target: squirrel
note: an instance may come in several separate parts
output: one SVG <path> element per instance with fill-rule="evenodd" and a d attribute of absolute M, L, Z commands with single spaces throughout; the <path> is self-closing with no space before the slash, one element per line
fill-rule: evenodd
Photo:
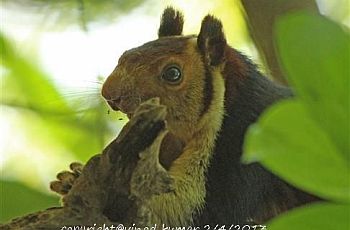
<path fill-rule="evenodd" d="M 247 127 L 256 121 L 262 112 L 276 101 L 294 96 L 291 89 L 274 83 L 259 72 L 256 66 L 245 56 L 227 44 L 221 21 L 211 15 L 204 16 L 198 35 L 182 36 L 184 18 L 182 13 L 168 6 L 163 13 L 158 33 L 158 39 L 127 51 L 121 56 L 116 67 L 104 83 L 101 91 L 102 95 L 113 110 L 119 110 L 131 118 L 138 105 L 149 98 L 158 97 L 161 103 L 167 107 L 166 121 L 169 132 L 162 142 L 159 160 L 174 180 L 174 192 L 162 194 L 152 197 L 150 201 L 151 216 L 154 223 L 170 226 L 210 225 L 208 226 L 259 223 L 264 223 L 273 217 L 289 209 L 317 200 L 317 198 L 293 187 L 262 167 L 259 163 L 246 165 L 241 163 L 242 147 Z"/>

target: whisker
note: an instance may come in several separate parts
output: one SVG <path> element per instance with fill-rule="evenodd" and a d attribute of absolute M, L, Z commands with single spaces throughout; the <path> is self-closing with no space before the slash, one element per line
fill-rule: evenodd
<path fill-rule="evenodd" d="M 100 93 L 98 92 L 66 92 L 61 94 L 64 96 L 69 95 L 67 96 L 82 95 L 87 95 L 85 96 L 92 95 L 100 95 Z"/>
<path fill-rule="evenodd" d="M 104 82 L 102 81 L 90 81 L 86 80 L 85 82 L 96 84 L 102 85 Z"/>

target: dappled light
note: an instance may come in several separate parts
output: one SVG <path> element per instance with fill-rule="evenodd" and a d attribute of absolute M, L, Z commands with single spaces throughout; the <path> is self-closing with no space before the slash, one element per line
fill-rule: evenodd
<path fill-rule="evenodd" d="M 256 27 L 260 25 L 250 17 L 247 7 L 238 0 L 213 1 L 209 0 L 168 0 L 164 1 L 148 0 L 116 1 L 79 0 L 75 1 L 19 0 L 4 0 L 1 5 L 0 52 L 1 63 L 0 70 L 1 87 L 0 112 L 0 188 L 0 222 L 4 223 L 15 217 L 54 206 L 60 206 L 59 197 L 49 190 L 49 182 L 55 180 L 57 172 L 67 169 L 71 162 L 85 162 L 94 155 L 100 153 L 109 142 L 114 139 L 128 121 L 128 117 L 120 111 L 112 111 L 101 95 L 102 84 L 113 70 L 123 52 L 157 38 L 160 15 L 165 7 L 171 5 L 180 9 L 185 15 L 184 34 L 198 34 L 202 18 L 209 13 L 222 20 L 228 44 L 243 53 L 258 65 L 259 70 L 274 80 L 293 87 L 296 91 L 297 99 L 280 104 L 270 110 L 248 131 L 243 160 L 247 162 L 258 162 L 292 184 L 322 198 L 348 205 L 350 199 L 347 193 L 349 175 L 349 131 L 346 127 L 349 123 L 349 90 L 344 82 L 349 83 L 349 62 L 349 53 L 340 53 L 350 45 L 344 41 L 349 37 L 350 14 L 346 9 L 346 0 L 336 1 L 324 0 L 312 1 L 317 11 L 331 19 L 301 17 L 297 19 L 316 27 L 315 31 L 301 26 L 295 30 L 293 19 L 282 21 L 277 30 L 266 39 L 264 33 L 257 34 Z M 277 61 L 272 64 L 267 61 L 266 45 L 268 39 L 276 39 L 277 53 L 271 48 Z M 304 170 L 297 169 L 312 163 L 312 159 L 306 158 L 301 147 L 323 140 L 319 148 L 306 149 L 315 159 L 313 166 Z M 341 212 L 344 207 L 336 208 L 333 204 L 319 208 L 300 211 L 316 216 L 318 210 L 333 210 Z M 274 155 L 277 150 L 282 151 L 288 145 L 289 152 L 299 152 L 294 156 L 286 155 L 287 163 Z M 324 38 L 327 33 L 334 35 L 336 43 L 321 51 L 316 49 L 327 46 L 328 40 Z M 318 61 L 319 68 L 309 68 L 313 63 L 299 60 L 299 52 L 310 60 Z M 310 127 L 310 133 L 298 134 L 303 124 Z M 286 225 L 278 220 L 272 224 L 275 230 Z M 318 171 L 325 177 L 312 177 L 311 170 Z M 331 168 L 323 163 L 337 159 Z M 274 138 L 281 138 L 283 145 L 275 144 Z M 285 127 L 285 132 L 274 132 L 280 127 Z M 294 167 L 289 165 L 289 161 L 299 161 Z M 257 14 L 256 20 L 268 13 Z M 332 189 L 325 186 L 324 181 L 328 182 Z M 331 84 L 330 75 L 336 79 Z M 306 44 L 308 49 L 299 48 Z M 318 40 L 311 36 L 317 34 Z M 292 123 L 286 125 L 286 119 Z M 294 112 L 297 116 L 289 117 Z M 296 175 L 293 170 L 301 173 Z"/>

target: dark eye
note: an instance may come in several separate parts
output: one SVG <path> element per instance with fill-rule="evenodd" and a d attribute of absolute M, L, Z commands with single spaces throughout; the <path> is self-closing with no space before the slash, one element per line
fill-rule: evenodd
<path fill-rule="evenodd" d="M 172 66 L 168 67 L 164 70 L 162 75 L 162 79 L 168 82 L 169 83 L 174 84 L 178 83 L 181 79 L 182 76 L 181 72 L 179 68 L 175 66 Z"/>

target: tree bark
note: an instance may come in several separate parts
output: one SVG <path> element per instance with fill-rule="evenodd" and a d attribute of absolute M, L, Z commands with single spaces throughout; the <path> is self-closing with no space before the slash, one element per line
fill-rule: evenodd
<path fill-rule="evenodd" d="M 122 130 L 118 137 L 114 140 L 103 150 L 102 154 L 96 155 L 90 159 L 68 193 L 63 198 L 63 206 L 51 208 L 14 219 L 10 222 L 1 226 L 0 229 L 60 229 L 64 226 L 112 226 L 117 226 L 122 222 L 125 227 L 133 225 L 140 226 L 150 226 L 149 219 L 148 200 L 154 195 L 163 193 L 172 192 L 172 180 L 165 169 L 159 163 L 159 148 L 162 140 L 167 131 L 165 123 L 166 108 L 159 104 L 159 99 L 152 99 L 142 104 L 137 110 L 134 116 Z"/>
<path fill-rule="evenodd" d="M 246 19 L 251 36 L 265 65 L 268 69 L 273 79 L 278 82 L 287 85 L 287 82 L 285 78 L 280 64 L 278 60 L 278 56 L 275 49 L 274 38 L 274 26 L 279 17 L 288 13 L 301 10 L 314 12 L 318 13 L 318 8 L 315 0 L 241 0 L 241 2 L 246 14 Z"/>

